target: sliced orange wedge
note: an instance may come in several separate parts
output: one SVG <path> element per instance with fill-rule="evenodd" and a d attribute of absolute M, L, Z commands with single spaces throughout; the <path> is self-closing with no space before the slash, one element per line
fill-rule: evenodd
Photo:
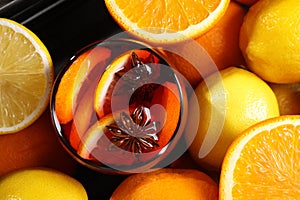
<path fill-rule="evenodd" d="M 97 122 L 88 129 L 86 135 L 82 139 L 77 152 L 82 158 L 91 160 L 93 159 L 92 155 L 94 150 L 99 147 L 101 147 L 100 144 L 97 142 L 103 137 L 105 137 L 106 126 L 112 124 L 114 121 L 114 119 L 112 115 L 106 115 L 108 116 L 102 118 L 101 120 Z M 108 147 L 109 143 L 109 142 L 103 146 L 105 146 L 106 147 L 102 147 L 104 149 Z"/>
<path fill-rule="evenodd" d="M 98 85 L 96 89 L 95 95 L 94 108 L 99 118 L 100 118 L 107 114 L 111 112 L 111 102 L 112 94 L 114 87 L 116 83 L 119 78 L 116 74 L 120 71 L 124 69 L 128 62 L 130 55 L 131 54 L 124 54 L 119 59 L 118 57 L 117 62 L 114 62 L 110 65 L 109 65 L 99 81 Z"/>
<path fill-rule="evenodd" d="M 164 88 L 164 89 L 160 96 L 162 101 L 161 105 L 164 107 L 165 111 L 164 115 L 165 119 L 165 124 L 164 124 L 160 134 L 160 141 L 159 139 L 160 148 L 164 147 L 170 140 L 172 137 L 177 127 L 177 124 L 180 123 L 180 117 L 181 109 L 180 105 L 181 101 L 179 96 L 178 95 L 179 93 L 177 85 L 173 83 L 169 82 L 168 82 Z"/>
<path fill-rule="evenodd" d="M 158 0 L 151 1 L 147 0 L 134 1 L 120 0 L 105 0 L 108 10 L 117 23 L 124 29 L 143 39 L 153 42 L 163 43 L 170 43 L 180 41 L 189 38 L 196 38 L 214 26 L 224 14 L 229 4 L 230 0 L 203 0 L 199 1 L 181 0 L 183 1 L 175 0 L 170 0 L 166 1 Z"/>
<path fill-rule="evenodd" d="M 61 124 L 65 124 L 69 122 L 73 119 L 73 111 L 74 113 L 73 107 L 75 107 L 77 97 L 82 86 L 89 74 L 98 63 L 105 60 L 109 58 L 111 52 L 107 48 L 101 47 L 97 47 L 83 53 L 73 62 L 65 73 L 62 77 L 55 97 L 55 111 L 58 119 Z"/>
<path fill-rule="evenodd" d="M 300 182 L 299 178 L 300 170 L 300 116 L 296 115 L 288 115 L 265 120 L 245 130 L 232 144 L 228 150 L 223 162 L 220 180 L 220 199 L 245 199 L 249 200 L 253 199 L 298 199 L 300 196 Z"/>
<path fill-rule="evenodd" d="M 117 147 L 114 149 L 109 148 L 114 145 L 112 145 L 111 136 L 107 127 L 115 122 L 114 118 L 112 114 L 111 114 L 104 117 L 97 122 L 89 128 L 84 136 L 81 140 L 81 144 L 80 144 L 77 152 L 79 156 L 83 158 L 94 162 L 103 164 L 109 166 L 116 167 L 121 166 L 119 167 L 126 166 L 134 166 L 138 159 L 130 152 L 123 149 Z M 139 162 L 142 160 L 137 161 Z M 143 158 L 145 157 L 140 157 Z"/>
<path fill-rule="evenodd" d="M 94 108 L 99 118 L 100 118 L 109 113 L 112 112 L 111 108 L 113 105 L 116 110 L 126 109 L 128 105 L 124 101 L 129 94 L 129 91 L 116 91 L 120 88 L 115 88 L 122 75 L 124 74 L 133 68 L 131 57 L 133 52 L 140 58 L 142 62 L 146 63 L 156 63 L 159 61 L 157 57 L 153 56 L 150 51 L 142 50 L 135 50 L 131 52 L 127 52 L 114 60 L 106 69 L 103 74 L 100 80 L 96 89 L 95 95 Z M 112 96 L 117 93 L 121 93 L 118 97 Z M 113 104 L 112 103 L 112 98 L 115 98 Z M 123 94 L 124 98 L 121 98 Z"/>
<path fill-rule="evenodd" d="M 83 136 L 91 124 L 93 124 L 97 121 L 97 117 L 95 111 L 94 113 L 93 103 L 94 91 L 95 90 L 91 89 L 90 90 L 86 90 L 81 99 L 79 100 L 75 110 L 73 114 L 73 119 L 71 128 L 69 136 L 69 140 L 71 145 L 74 149 L 77 149 L 82 141 L 81 141 Z M 94 89 L 93 85 L 95 85 L 95 83 L 91 83 L 90 87 Z"/>

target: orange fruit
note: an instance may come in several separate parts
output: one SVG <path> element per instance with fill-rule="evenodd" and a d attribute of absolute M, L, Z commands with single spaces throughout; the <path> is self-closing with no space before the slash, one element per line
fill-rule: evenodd
<path fill-rule="evenodd" d="M 47 49 L 40 39 L 30 30 L 17 22 L 4 18 L 0 18 L 0 53 L 0 109 L 0 134 L 15 133 L 27 127 L 40 117 L 47 107 L 49 102 L 50 95 L 54 79 L 54 69 L 51 57 Z"/>
<path fill-rule="evenodd" d="M 102 47 L 96 47 L 91 50 L 88 50 L 76 58 L 66 71 L 62 77 L 60 81 L 56 94 L 55 99 L 55 109 L 56 115 L 60 123 L 65 124 L 69 122 L 73 119 L 73 115 L 74 111 L 73 106 L 77 105 L 76 103 L 78 94 L 80 89 L 87 77 L 90 71 L 102 60 L 109 58 L 110 54 L 110 50 Z"/>
<path fill-rule="evenodd" d="M 145 40 L 158 43 L 171 43 L 181 41 L 190 38 L 195 38 L 203 34 L 215 25 L 221 18 L 224 14 L 230 1 L 231 0 L 215 0 L 189 1 L 185 0 L 183 1 L 174 0 L 166 2 L 157 0 L 149 2 L 148 0 L 139 1 L 113 0 L 105 0 L 106 6 L 109 12 L 115 20 L 120 26 L 120 27 Z"/>
<path fill-rule="evenodd" d="M 147 173 L 143 173 L 132 175 L 128 177 L 116 188 L 111 197 L 110 200 L 124 200 L 143 199 L 152 200 L 156 199 L 173 200 L 177 200 L 190 199 L 199 200 L 203 199 L 210 200 L 218 200 L 218 186 L 209 176 L 204 173 L 197 170 L 191 169 L 170 169 L 166 168 L 155 171 Z"/>
<path fill-rule="evenodd" d="M 0 154 L 0 176 L 17 169 L 28 167 L 36 167 L 40 166 L 53 168 L 72 175 L 76 168 L 76 163 L 63 148 L 59 142 L 51 122 L 50 112 L 48 110 L 43 113 L 41 117 L 37 120 L 30 126 L 14 134 L 0 135 L 0 145 L 1 149 Z"/>
<path fill-rule="evenodd" d="M 273 90 L 278 102 L 280 114 L 283 115 L 289 115 L 300 114 L 300 83 L 282 84 L 269 83 L 270 86 L 272 90 Z"/>
<path fill-rule="evenodd" d="M 232 1 L 231 1 L 227 10 L 224 16 L 220 20 L 212 29 L 202 36 L 197 38 L 196 40 L 209 54 L 212 58 L 219 69 L 222 69 L 229 66 L 242 65 L 246 65 L 241 51 L 239 47 L 239 34 L 241 26 L 243 22 L 243 19 L 246 13 L 246 9 L 240 5 Z"/>
<path fill-rule="evenodd" d="M 167 60 L 188 80 L 193 87 L 199 84 L 201 80 L 219 69 L 223 69 L 229 66 L 242 65 L 246 65 L 241 51 L 239 47 L 239 33 L 246 11 L 242 6 L 232 1 L 231 1 L 225 14 L 212 29 L 201 36 L 196 38 L 194 42 L 189 42 L 175 44 L 171 49 L 175 49 L 183 55 L 188 55 L 180 57 L 177 53 L 169 52 L 165 52 Z M 210 62 L 207 63 L 207 60 L 201 51 L 201 47 L 207 52 L 217 67 L 216 67 Z"/>
<path fill-rule="evenodd" d="M 258 123 L 244 131 L 231 145 L 226 154 L 222 167 L 220 179 L 220 199 L 298 199 L 300 195 L 300 183 L 299 179 L 300 167 L 300 115 L 288 115 L 273 118 Z"/>

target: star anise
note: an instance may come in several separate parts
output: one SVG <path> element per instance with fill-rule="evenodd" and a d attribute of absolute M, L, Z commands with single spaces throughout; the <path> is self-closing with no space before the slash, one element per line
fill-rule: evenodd
<path fill-rule="evenodd" d="M 152 149 L 155 147 L 159 146 L 157 133 L 159 132 L 159 122 L 151 121 L 150 109 L 143 106 L 138 106 L 131 115 L 131 116 L 125 112 L 121 112 L 118 120 L 114 123 L 110 125 L 106 126 L 112 135 L 112 140 L 111 138 L 112 143 L 109 148 L 111 150 L 116 146 L 127 151 L 131 152 L 135 154 L 138 159 L 140 154 L 144 152 Z"/>
<path fill-rule="evenodd" d="M 132 84 L 136 83 L 137 82 L 145 83 L 153 72 L 152 68 L 148 65 L 143 63 L 140 59 L 135 52 L 132 52 L 131 57 L 131 65 L 133 68 L 130 73 L 128 73 L 124 74 L 123 78 Z"/>
<path fill-rule="evenodd" d="M 119 91 L 134 91 L 139 87 L 148 83 L 150 83 L 154 81 L 158 76 L 158 74 L 157 70 L 154 70 L 152 66 L 149 65 L 142 62 L 142 61 L 135 52 L 132 52 L 131 55 L 129 70 L 128 71 L 128 66 L 123 68 L 127 70 L 121 70 L 115 74 L 116 76 L 124 82 L 123 88 L 119 88 Z M 146 58 L 151 64 L 155 64 L 154 57 L 155 56 L 151 54 Z"/>

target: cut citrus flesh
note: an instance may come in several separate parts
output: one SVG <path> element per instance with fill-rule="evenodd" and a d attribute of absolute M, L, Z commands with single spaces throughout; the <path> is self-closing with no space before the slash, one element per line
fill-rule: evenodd
<path fill-rule="evenodd" d="M 221 199 L 297 199 L 300 195 L 300 181 L 299 177 L 300 171 L 300 115 L 287 115 L 265 120 L 251 127 L 242 133 L 232 144 L 228 150 L 223 163 L 220 180 L 220 195 Z"/>
<path fill-rule="evenodd" d="M 91 159 L 91 154 L 95 147 L 96 149 L 97 147 L 97 142 L 104 136 L 105 132 L 106 126 L 112 124 L 114 121 L 114 119 L 112 115 L 107 115 L 93 125 L 88 129 L 86 134 L 85 136 L 81 138 L 81 144 L 79 144 L 78 153 L 80 156 L 86 159 Z"/>
<path fill-rule="evenodd" d="M 111 109 L 112 87 L 114 87 L 117 81 L 116 78 L 116 73 L 122 69 L 123 69 L 126 64 L 127 64 L 130 54 L 123 54 L 118 60 L 118 62 L 113 62 L 104 72 L 99 82 L 95 92 L 94 108 L 99 118 L 103 117 L 106 113 L 111 111 L 106 111 Z"/>
<path fill-rule="evenodd" d="M 145 0 L 140 1 L 112 0 L 105 0 L 106 5 L 108 10 L 117 23 L 125 30 L 129 31 L 137 36 L 152 42 L 171 42 L 169 43 L 180 41 L 189 38 L 195 38 L 207 31 L 219 21 L 219 20 L 224 14 L 230 1 L 231 0 L 202 0 L 195 1 L 185 0 L 181 1 L 177 0 L 164 0 L 166 1 L 156 0 L 151 1 Z"/>
<path fill-rule="evenodd" d="M 81 143 L 81 139 L 84 134 L 91 124 L 95 123 L 97 121 L 97 117 L 95 113 L 94 115 L 93 104 L 94 90 L 87 90 L 83 97 L 78 103 L 78 105 L 73 118 L 72 125 L 69 137 L 71 146 L 75 149 L 79 147 L 77 146 Z M 90 88 L 94 88 L 93 86 Z"/>
<path fill-rule="evenodd" d="M 98 117 L 100 118 L 108 113 L 112 112 L 112 105 L 115 110 L 125 109 L 127 105 L 125 101 L 126 97 L 124 96 L 128 96 L 129 92 L 122 94 L 124 98 L 120 97 L 114 99 L 114 103 L 112 103 L 112 100 L 114 93 L 118 93 L 120 91 L 113 91 L 120 89 L 115 87 L 118 83 L 121 77 L 118 73 L 122 74 L 123 73 L 127 72 L 132 69 L 131 62 L 132 64 L 131 57 L 133 52 L 126 52 L 113 61 L 106 69 L 102 75 L 96 88 L 95 94 L 94 107 Z M 158 61 L 157 57 L 152 56 L 151 52 L 144 50 L 134 50 L 134 53 L 140 57 L 143 61 L 145 58 L 145 63 L 148 63 L 150 57 L 154 59 L 154 60 L 150 62 L 157 63 Z M 119 86 L 123 86 L 120 83 Z M 121 100 L 115 100 L 119 98 Z"/>
<path fill-rule="evenodd" d="M 79 92 L 85 81 L 90 73 L 99 62 L 102 62 L 109 58 L 111 51 L 103 47 L 96 47 L 96 48 L 88 50 L 76 58 L 62 77 L 59 84 L 56 94 L 55 99 L 55 109 L 56 115 L 60 123 L 65 124 L 69 122 L 73 119 L 74 110 L 76 103 Z"/>
<path fill-rule="evenodd" d="M 178 124 L 180 119 L 180 114 L 181 110 L 180 105 L 180 100 L 178 96 L 177 97 L 178 93 L 176 94 L 173 92 L 178 92 L 178 89 L 176 84 L 175 83 L 167 82 L 163 91 L 160 98 L 162 98 L 162 102 L 161 103 L 164 107 L 166 112 L 165 119 L 165 123 L 162 130 L 161 130 L 159 143 L 160 147 L 160 148 L 165 146 L 171 139 L 173 135 L 173 134 L 176 130 L 177 126 L 174 124 Z"/>
<path fill-rule="evenodd" d="M 16 132 L 32 124 L 43 112 L 46 108 L 49 102 L 50 94 L 53 82 L 54 70 L 50 54 L 40 39 L 31 31 L 22 25 L 14 21 L 0 17 L 0 53 L 0 134 L 11 133 Z"/>

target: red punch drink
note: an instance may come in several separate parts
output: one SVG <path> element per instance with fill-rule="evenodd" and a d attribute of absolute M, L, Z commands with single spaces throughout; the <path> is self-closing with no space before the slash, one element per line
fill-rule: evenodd
<path fill-rule="evenodd" d="M 175 71 L 155 50 L 144 44 L 135 41 L 118 39 L 105 41 L 91 45 L 78 52 L 58 74 L 53 91 L 51 105 L 53 121 L 60 139 L 65 148 L 82 164 L 89 167 L 105 173 L 126 173 L 147 171 L 155 168 L 174 149 L 182 134 L 184 123 L 184 113 L 186 113 L 186 94 L 181 82 Z"/>

